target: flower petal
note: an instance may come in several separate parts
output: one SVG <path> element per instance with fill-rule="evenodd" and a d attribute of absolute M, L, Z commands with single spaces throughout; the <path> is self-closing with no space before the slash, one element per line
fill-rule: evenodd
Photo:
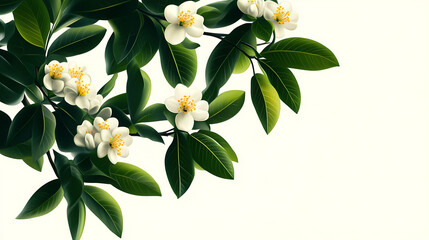
<path fill-rule="evenodd" d="M 120 155 L 118 155 L 124 158 L 128 157 L 129 155 L 129 149 L 127 147 L 123 146 L 124 147 L 121 147 Z"/>
<path fill-rule="evenodd" d="M 110 139 L 112 136 L 111 132 L 108 130 L 103 129 L 100 133 L 101 137 L 101 140 L 104 142 L 110 142 Z"/>
<path fill-rule="evenodd" d="M 189 94 L 190 94 L 192 99 L 196 102 L 200 101 L 202 97 L 202 93 L 199 89 L 192 87 L 190 87 L 189 90 Z"/>
<path fill-rule="evenodd" d="M 117 119 L 113 117 L 108 119 L 107 118 L 106 122 L 109 126 L 110 130 L 116 129 L 118 127 L 119 123 L 118 119 Z"/>
<path fill-rule="evenodd" d="M 175 5 L 171 4 L 172 5 L 168 5 L 164 10 L 164 15 L 167 21 L 172 24 L 178 24 L 179 7 Z"/>
<path fill-rule="evenodd" d="M 108 142 L 102 142 L 98 145 L 97 150 L 97 154 L 98 158 L 104 158 L 108 153 L 109 148 L 110 150 L 110 146 Z"/>
<path fill-rule="evenodd" d="M 176 85 L 175 90 L 175 96 L 176 100 L 178 100 L 185 96 L 189 94 L 189 92 L 188 88 L 184 85 L 180 83 Z"/>
<path fill-rule="evenodd" d="M 96 147 L 93 135 L 89 134 L 86 134 L 85 137 L 85 146 L 89 149 L 95 149 Z"/>
<path fill-rule="evenodd" d="M 105 128 L 101 128 L 102 124 L 104 121 L 104 119 L 100 117 L 97 116 L 94 120 L 93 123 L 94 128 L 99 132 L 100 132 Z"/>
<path fill-rule="evenodd" d="M 253 17 L 256 18 L 257 18 L 258 14 L 258 8 L 255 4 L 251 4 L 249 8 L 248 9 L 248 14 Z"/>
<path fill-rule="evenodd" d="M 296 11 L 292 11 L 290 14 L 290 20 L 292 23 L 296 23 L 298 21 L 299 17 L 299 13 Z"/>
<path fill-rule="evenodd" d="M 194 120 L 191 114 L 185 113 L 180 113 L 176 115 L 175 122 L 178 129 L 184 131 L 188 132 L 192 130 L 194 124 Z"/>
<path fill-rule="evenodd" d="M 191 113 L 195 121 L 204 121 L 208 119 L 209 115 L 207 111 L 200 110 L 196 110 Z"/>
<path fill-rule="evenodd" d="M 130 146 L 132 144 L 133 140 L 134 139 L 130 136 L 127 136 L 121 139 L 124 141 L 124 145 L 126 146 Z"/>
<path fill-rule="evenodd" d="M 297 24 L 295 23 L 285 23 L 284 26 L 286 29 L 291 30 L 295 30 L 297 28 Z"/>
<path fill-rule="evenodd" d="M 248 0 L 238 0 L 237 3 L 237 5 L 240 11 L 246 14 L 247 14 L 247 8 L 249 7 L 249 3 Z"/>
<path fill-rule="evenodd" d="M 196 104 L 196 106 L 197 110 L 208 111 L 209 105 L 207 101 L 203 100 L 202 101 L 198 101 Z"/>
<path fill-rule="evenodd" d="M 100 117 L 105 120 L 111 117 L 112 113 L 112 109 L 110 107 L 106 107 L 104 108 L 98 113 L 97 117 Z"/>
<path fill-rule="evenodd" d="M 204 28 L 197 26 L 193 26 L 195 25 L 188 27 L 185 28 L 186 33 L 191 36 L 194 37 L 200 37 L 202 36 L 204 32 Z"/>
<path fill-rule="evenodd" d="M 99 133 L 95 133 L 94 137 L 95 145 L 97 146 L 102 142 L 101 138 L 101 134 Z"/>
<path fill-rule="evenodd" d="M 45 75 L 43 79 L 44 86 L 49 90 L 52 90 L 52 81 L 53 81 L 49 74 L 49 71 L 48 74 Z"/>
<path fill-rule="evenodd" d="M 84 135 L 83 135 L 78 134 L 74 136 L 74 143 L 77 145 L 75 146 L 81 147 L 85 147 L 85 142 Z"/>
<path fill-rule="evenodd" d="M 77 96 L 75 101 L 77 106 L 82 109 L 88 109 L 90 105 L 88 98 L 85 96 L 80 95 L 78 96 Z"/>
<path fill-rule="evenodd" d="M 180 106 L 179 107 L 179 103 L 177 99 L 173 96 L 168 98 L 167 98 L 164 103 L 166 107 L 169 111 L 174 113 L 178 113 L 178 110 Z"/>
<path fill-rule="evenodd" d="M 182 27 L 176 24 L 169 24 L 165 30 L 165 38 L 169 44 L 175 45 L 179 44 L 185 39 L 186 33 L 184 27 Z"/>
<path fill-rule="evenodd" d="M 71 105 L 76 105 L 76 99 L 77 95 L 69 92 L 70 93 L 65 94 L 65 98 L 64 98 L 67 103 Z"/>
<path fill-rule="evenodd" d="M 182 11 L 187 12 L 189 9 L 190 13 L 188 14 L 192 14 L 196 13 L 197 8 L 196 7 L 196 3 L 192 1 L 186 1 L 179 5 L 179 9 L 178 7 L 179 13 Z"/>
<path fill-rule="evenodd" d="M 111 148 L 108 151 L 108 157 L 112 164 L 116 164 L 118 160 L 117 159 L 117 153 L 115 149 Z"/>
<path fill-rule="evenodd" d="M 129 129 L 126 127 L 119 127 L 114 129 L 113 128 L 112 135 L 113 136 L 115 136 L 117 134 L 119 135 L 120 133 L 121 137 L 122 138 L 123 138 L 127 136 L 129 136 Z"/>
<path fill-rule="evenodd" d="M 279 24 L 276 22 L 274 22 L 274 26 L 277 39 L 278 38 L 279 39 L 285 36 L 285 30 L 284 26 Z"/>

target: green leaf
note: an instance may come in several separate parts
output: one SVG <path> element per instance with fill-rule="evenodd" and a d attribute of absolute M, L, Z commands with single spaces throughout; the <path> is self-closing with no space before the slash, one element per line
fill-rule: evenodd
<path fill-rule="evenodd" d="M 36 103 L 40 103 L 43 102 L 44 98 L 44 97 L 41 92 L 35 84 L 34 84 L 27 86 L 25 90 L 25 93 L 32 101 Z"/>
<path fill-rule="evenodd" d="M 55 179 L 47 183 L 37 190 L 31 197 L 20 214 L 17 217 L 17 219 L 27 219 L 42 216 L 50 212 L 56 208 L 62 200 L 64 192 L 63 191 L 59 180 Z"/>
<path fill-rule="evenodd" d="M 175 120 L 176 114 L 171 112 L 167 109 L 165 107 L 164 114 L 165 117 L 172 126 L 176 127 Z"/>
<path fill-rule="evenodd" d="M 265 49 L 261 54 L 263 57 L 272 62 L 276 62 L 284 67 L 308 70 L 321 70 L 333 67 L 339 66 L 338 61 L 333 53 L 323 45 L 313 40 L 302 38 L 288 38 L 277 42 Z"/>
<path fill-rule="evenodd" d="M 202 168 L 214 175 L 222 178 L 229 179 L 234 179 L 234 171 L 232 163 L 229 157 L 224 148 L 211 138 L 201 133 L 197 132 L 192 134 L 191 133 L 189 140 L 193 158 Z"/>
<path fill-rule="evenodd" d="M 187 38 L 185 38 L 185 40 L 181 43 L 185 48 L 190 49 L 195 49 L 201 46 L 200 45 L 200 44 L 193 42 Z"/>
<path fill-rule="evenodd" d="M 10 79 L 5 77 L 0 73 L 0 93 L 1 91 L 0 98 L 0 102 L 10 105 L 15 105 L 22 101 L 24 94 L 24 90 L 25 90 L 24 86 L 21 85 Z"/>
<path fill-rule="evenodd" d="M 21 143 L 16 144 L 12 145 L 7 145 L 1 148 L 0 149 L 0 153 L 5 156 L 10 158 L 19 159 L 26 159 L 31 158 L 31 139 L 27 139 L 27 140 Z"/>
<path fill-rule="evenodd" d="M 126 114 L 125 112 L 118 108 L 113 106 L 111 106 L 112 112 L 112 117 L 113 117 L 117 118 L 119 122 L 119 126 L 124 126 L 130 128 L 132 125 L 132 123 L 130 119 Z"/>
<path fill-rule="evenodd" d="M 6 26 L 4 22 L 0 19 L 0 41 L 2 41 L 4 39 L 5 35 L 5 30 Z"/>
<path fill-rule="evenodd" d="M 9 129 L 12 121 L 8 114 L 7 114 L 0 110 L 0 126 L 2 126 L 0 129 L 0 148 L 1 148 L 6 145 Z"/>
<path fill-rule="evenodd" d="M 167 43 L 164 39 L 160 41 L 160 54 L 161 66 L 165 77 L 168 83 L 173 87 L 180 83 L 184 84 L 184 85 L 189 87 L 193 82 L 195 78 L 197 70 L 197 57 L 195 49 L 191 49 L 185 48 L 182 44 L 174 45 Z"/>
<path fill-rule="evenodd" d="M 105 191 L 97 187 L 93 186 L 84 186 L 84 192 L 82 198 L 85 204 L 114 234 L 121 238 L 123 227 L 123 222 L 122 213 L 120 207 L 114 198 Z"/>
<path fill-rule="evenodd" d="M 77 106 L 68 105 L 64 100 L 58 104 L 60 108 L 54 112 L 54 114 L 57 120 L 57 125 L 55 129 L 55 134 L 58 148 L 64 152 L 76 152 L 83 151 L 83 147 L 78 147 L 74 142 L 74 138 L 77 133 L 77 126 L 82 124 L 85 113 Z"/>
<path fill-rule="evenodd" d="M 158 185 L 152 177 L 148 173 L 141 169 L 133 165 L 126 163 L 119 162 L 114 165 L 110 167 L 110 176 L 118 182 L 118 186 L 114 186 L 120 190 L 130 194 L 142 196 L 162 196 Z"/>
<path fill-rule="evenodd" d="M 22 0 L 2 0 L 0 3 L 0 15 L 8 13 L 13 11 L 14 10 L 21 4 Z"/>
<path fill-rule="evenodd" d="M 0 48 L 0 79 L 2 79 L 1 83 L 6 85 L 3 79 L 7 79 L 15 82 L 23 86 L 29 85 L 35 82 L 34 80 L 28 72 L 22 62 L 15 55 L 10 52 L 5 51 Z"/>
<path fill-rule="evenodd" d="M 138 0 L 100 0 L 96 1 L 80 0 L 74 0 L 70 3 L 71 7 L 71 12 L 74 14 L 89 18 L 98 19 L 111 19 L 123 15 L 128 14 L 137 8 Z"/>
<path fill-rule="evenodd" d="M 60 12 L 62 3 L 62 0 L 43 0 L 44 3 L 48 11 L 51 23 L 55 23 L 56 20 Z"/>
<path fill-rule="evenodd" d="M 118 74 L 114 74 L 110 80 L 96 93 L 102 95 L 104 99 L 111 91 L 112 91 L 115 85 L 116 81 L 118 77 Z"/>
<path fill-rule="evenodd" d="M 143 5 L 152 12 L 156 14 L 163 14 L 164 12 L 165 7 L 171 4 L 177 5 L 177 6 L 186 1 L 182 0 L 156 0 L 158 1 L 150 0 L 142 0 Z M 192 1 L 196 2 L 199 0 L 194 0 Z"/>
<path fill-rule="evenodd" d="M 196 130 L 200 129 L 205 130 L 210 130 L 210 125 L 205 121 L 195 121 L 192 129 Z"/>
<path fill-rule="evenodd" d="M 273 25 L 263 17 L 259 18 L 252 24 L 252 31 L 256 37 L 263 40 L 267 42 L 270 40 L 272 33 L 274 29 Z"/>
<path fill-rule="evenodd" d="M 267 134 L 273 129 L 278 120 L 280 112 L 280 100 L 278 94 L 265 75 L 261 74 L 257 74 L 251 78 L 251 93 L 252 101 L 261 123 L 264 129 Z"/>
<path fill-rule="evenodd" d="M 26 164 L 37 171 L 41 172 L 42 170 L 44 160 L 43 156 L 37 159 L 33 159 L 32 157 L 23 157 L 22 159 L 24 162 Z M 31 148 L 30 149 L 31 151 Z"/>
<path fill-rule="evenodd" d="M 221 94 L 209 104 L 209 117 L 207 121 L 210 124 L 220 123 L 229 119 L 236 115 L 241 109 L 244 103 L 245 99 L 245 92 L 240 90 L 231 90 Z"/>
<path fill-rule="evenodd" d="M 164 143 L 162 136 L 159 134 L 160 133 L 150 126 L 143 124 L 136 124 L 135 126 L 139 135 L 142 137 L 150 139 L 150 140 L 162 143 Z"/>
<path fill-rule="evenodd" d="M 240 26 L 235 29 L 220 42 L 215 48 L 211 54 L 208 60 L 205 74 L 207 87 L 203 93 L 203 98 L 209 102 L 211 102 L 218 94 L 219 90 L 228 80 L 232 74 L 235 66 L 238 60 L 240 53 L 234 46 L 239 44 L 242 40 L 250 38 L 253 34 L 250 30 L 251 24 L 245 24 Z"/>
<path fill-rule="evenodd" d="M 34 45 L 39 47 L 44 48 L 50 28 L 50 20 L 48 11 L 42 0 L 24 0 L 13 12 L 14 17 L 15 21 L 16 27 L 19 32 L 25 40 Z"/>
<path fill-rule="evenodd" d="M 137 122 L 141 113 L 146 105 L 149 99 L 151 91 L 151 82 L 149 77 L 144 71 L 140 70 L 136 64 L 130 64 L 127 70 L 128 77 L 126 89 L 128 102 L 128 107 L 130 114 L 131 119 L 133 123 Z"/>
<path fill-rule="evenodd" d="M 95 23 L 99 21 L 96 19 L 94 19 L 86 18 L 83 17 L 81 18 L 75 22 L 68 26 L 71 28 L 74 28 L 87 26 L 95 24 Z"/>
<path fill-rule="evenodd" d="M 68 30 L 61 35 L 54 41 L 49 49 L 49 54 L 57 54 L 62 55 L 67 57 L 72 56 L 78 55 L 89 51 L 96 47 L 101 41 L 106 33 L 106 29 L 100 26 L 92 25 L 88 26 L 76 28 L 72 28 Z"/>
<path fill-rule="evenodd" d="M 137 121 L 138 122 L 148 122 L 161 121 L 166 120 L 166 118 L 164 114 L 164 110 L 166 110 L 165 104 L 157 103 L 146 108 L 141 112 L 140 117 Z"/>
<path fill-rule="evenodd" d="M 204 25 L 210 28 L 216 28 L 225 27 L 231 25 L 239 20 L 243 14 L 238 8 L 237 1 L 233 0 L 228 0 L 224 1 L 219 1 L 202 7 L 198 9 L 197 13 L 204 17 Z"/>
<path fill-rule="evenodd" d="M 69 204 L 67 208 L 67 215 L 69 227 L 70 232 L 73 240 L 78 240 L 81 238 L 83 231 L 85 223 L 86 217 L 86 211 L 85 206 L 82 200 L 80 199 L 74 204 Z"/>
<path fill-rule="evenodd" d="M 72 161 L 69 160 L 64 156 L 54 151 L 55 160 L 55 164 L 63 190 L 64 190 L 64 195 L 67 201 L 69 206 L 73 205 L 79 202 L 83 189 L 83 181 L 82 176 L 79 170 Z"/>
<path fill-rule="evenodd" d="M 226 140 L 219 135 L 217 133 L 205 130 L 200 130 L 199 133 L 203 134 L 211 138 L 219 144 L 226 152 L 230 160 L 235 161 L 233 162 L 238 162 L 238 158 L 236 154 L 232 148 Z"/>
<path fill-rule="evenodd" d="M 83 175 L 85 181 L 85 176 L 98 176 L 109 177 L 107 174 L 102 171 L 91 161 L 91 156 L 92 158 L 96 157 L 96 153 L 94 152 L 93 156 L 89 153 L 87 152 L 82 152 L 75 156 L 73 160 L 75 164 Z M 113 179 L 110 180 L 114 181 Z"/>
<path fill-rule="evenodd" d="M 13 20 L 5 24 L 4 29 L 4 36 L 0 41 L 0 46 L 3 46 L 8 44 L 10 39 L 14 34 L 16 29 L 15 24 L 15 23 Z"/>
<path fill-rule="evenodd" d="M 187 191 L 191 184 L 193 180 L 195 173 L 193 161 L 189 146 L 188 145 L 188 134 L 180 131 L 175 131 L 174 139 L 166 153 L 165 160 L 165 166 L 168 179 L 171 187 L 178 199 Z"/>
<path fill-rule="evenodd" d="M 104 102 L 104 104 L 99 108 L 102 109 L 106 107 L 115 107 L 119 109 L 125 113 L 125 114 L 129 114 L 128 106 L 127 97 L 126 93 L 123 93 L 111 98 Z"/>
<path fill-rule="evenodd" d="M 17 145 L 15 144 L 21 143 L 31 138 L 33 127 L 33 119 L 35 115 L 37 115 L 38 110 L 42 107 L 40 106 L 42 105 L 34 104 L 32 105 L 26 106 L 17 113 L 12 122 L 10 126 L 7 143 L 8 146 Z"/>
<path fill-rule="evenodd" d="M 296 113 L 298 113 L 300 107 L 301 99 L 300 89 L 298 83 L 293 74 L 289 69 L 280 64 L 266 60 L 262 60 L 258 62 L 266 74 L 272 85 L 276 90 L 281 100 L 288 106 Z"/>
<path fill-rule="evenodd" d="M 42 105 L 39 105 L 39 108 L 34 116 L 33 120 L 32 141 L 32 159 L 38 159 L 44 155 L 53 145 L 55 142 L 55 131 L 56 121 L 54 115 L 47 108 Z"/>

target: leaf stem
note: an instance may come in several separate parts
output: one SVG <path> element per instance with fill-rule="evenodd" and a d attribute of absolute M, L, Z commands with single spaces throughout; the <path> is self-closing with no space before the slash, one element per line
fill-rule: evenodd
<path fill-rule="evenodd" d="M 51 155 L 50 152 L 50 150 L 48 150 L 48 152 L 46 154 L 49 160 L 51 166 L 54 171 L 54 172 L 58 179 L 59 176 L 56 168 Z"/>
<path fill-rule="evenodd" d="M 25 94 L 24 93 L 24 97 L 22 101 L 22 102 L 24 106 L 28 106 L 31 105 L 27 98 Z"/>

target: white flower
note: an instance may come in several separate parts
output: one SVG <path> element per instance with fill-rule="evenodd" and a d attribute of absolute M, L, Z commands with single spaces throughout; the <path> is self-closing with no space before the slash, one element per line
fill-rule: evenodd
<path fill-rule="evenodd" d="M 87 74 L 87 70 L 85 66 L 81 66 L 74 62 L 70 62 L 68 65 L 69 73 L 70 77 L 73 78 L 81 79 L 83 75 L 85 75 Z"/>
<path fill-rule="evenodd" d="M 82 125 L 77 126 L 77 133 L 74 138 L 74 142 L 77 146 L 81 147 L 85 147 L 92 150 L 96 148 L 97 146 L 101 141 L 100 135 L 98 132 L 98 136 L 96 136 L 96 132 L 94 126 L 87 120 L 85 120 L 82 124 Z M 97 142 L 96 140 L 97 137 Z"/>
<path fill-rule="evenodd" d="M 101 110 L 100 111 L 97 115 L 97 117 L 101 117 L 104 120 L 106 120 L 112 116 L 112 109 L 110 107 L 106 107 Z"/>
<path fill-rule="evenodd" d="M 265 4 L 264 16 L 266 20 L 268 20 L 272 22 L 275 28 L 276 36 L 280 38 L 285 35 L 285 29 L 292 30 L 296 29 L 299 16 L 296 11 L 292 11 L 292 7 L 289 1 L 282 1 L 278 4 L 269 0 Z"/>
<path fill-rule="evenodd" d="M 68 82 L 71 78 L 68 71 L 68 63 L 65 62 L 61 63 L 55 60 L 53 60 L 47 65 L 45 65 L 45 75 L 43 79 L 44 86 L 49 90 L 53 91 L 57 96 L 63 97 L 64 95 L 63 90 L 66 82 Z"/>
<path fill-rule="evenodd" d="M 103 99 L 102 95 L 99 94 L 92 98 L 89 98 L 89 104 L 90 104 L 88 109 L 87 110 L 87 111 L 89 115 L 93 115 L 98 112 L 102 104 Z"/>
<path fill-rule="evenodd" d="M 102 130 L 113 130 L 118 127 L 119 123 L 119 122 L 116 118 L 112 117 L 105 120 L 101 117 L 97 116 L 94 120 L 94 125 L 93 123 L 94 129 L 98 132 L 102 132 Z"/>
<path fill-rule="evenodd" d="M 196 13 L 196 3 L 192 1 L 186 1 L 178 6 L 174 5 L 169 5 L 165 8 L 164 13 L 166 20 L 170 23 L 165 30 L 165 38 L 170 44 L 175 45 L 181 43 L 185 39 L 186 33 L 193 37 L 201 37 L 204 32 L 203 21 L 204 23 L 204 18 Z"/>
<path fill-rule="evenodd" d="M 170 97 L 165 100 L 165 106 L 170 112 L 177 113 L 175 121 L 177 128 L 183 131 L 189 132 L 193 127 L 194 121 L 203 121 L 207 120 L 209 116 L 208 111 L 208 104 L 206 100 L 201 100 L 202 94 L 198 89 L 192 88 L 188 88 L 182 84 L 178 84 L 175 89 L 175 95 Z"/>
<path fill-rule="evenodd" d="M 245 14 L 247 14 L 255 18 L 260 17 L 263 15 L 264 11 L 264 0 L 238 0 L 237 3 L 238 8 Z"/>
<path fill-rule="evenodd" d="M 90 103 L 90 99 L 95 98 L 96 94 L 90 87 L 91 79 L 88 75 L 83 75 L 79 78 L 73 78 L 69 81 L 67 82 L 65 87 L 64 90 L 65 97 L 65 101 L 71 105 L 77 105 L 79 108 L 87 110 L 89 109 L 91 105 Z"/>
<path fill-rule="evenodd" d="M 99 158 L 103 158 L 107 155 L 109 159 L 113 164 L 117 164 L 117 156 L 126 157 L 129 155 L 128 147 L 133 141 L 131 136 L 129 136 L 129 129 L 125 127 L 119 127 L 112 130 L 108 130 L 104 129 L 101 132 L 101 140 L 102 142 L 98 145 L 97 150 L 97 155 Z"/>

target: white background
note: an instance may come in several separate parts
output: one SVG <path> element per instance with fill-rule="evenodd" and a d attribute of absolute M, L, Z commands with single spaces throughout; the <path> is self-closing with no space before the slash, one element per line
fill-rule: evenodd
<path fill-rule="evenodd" d="M 270 135 L 266 136 L 254 110 L 249 94 L 251 71 L 233 76 L 222 90 L 241 89 L 246 91 L 246 101 L 244 107 L 236 117 L 226 123 L 214 125 L 212 129 L 226 138 L 238 154 L 240 163 L 235 165 L 235 181 L 218 179 L 205 172 L 197 171 L 193 184 L 185 195 L 177 201 L 168 183 L 164 168 L 164 156 L 171 139 L 167 139 L 165 145 L 137 138 L 131 148 L 130 157 L 124 160 L 146 170 L 158 181 L 163 197 L 136 197 L 102 185 L 120 203 L 124 218 L 123 239 L 167 239 L 208 240 L 227 239 L 354 240 L 406 239 L 418 240 L 429 239 L 429 14 L 429 3 L 424 0 L 396 1 L 342 0 L 302 0 L 294 2 L 294 8 L 300 12 L 299 28 L 287 34 L 313 39 L 333 50 L 342 67 L 317 72 L 293 71 L 299 82 L 302 94 L 301 110 L 297 116 L 283 104 L 279 122 Z M 29 198 L 40 186 L 55 177 L 46 160 L 42 173 L 34 171 L 20 161 L 1 157 L 0 178 L 0 237 L 5 240 L 26 239 L 69 239 L 65 200 L 51 214 L 28 220 L 14 220 Z M 104 47 L 110 34 L 110 29 L 101 45 L 89 53 L 72 58 L 88 67 L 96 87 L 100 88 L 109 78 L 105 73 Z M 157 55 L 151 63 L 143 68 L 150 75 L 153 85 L 150 103 L 163 102 L 165 98 L 173 94 L 173 90 L 164 80 Z M 82 239 L 118 239 L 87 209 L 87 220 Z M 205 87 L 204 74 L 205 61 L 218 40 L 205 36 L 197 40 L 202 46 L 198 49 L 199 69 L 194 85 L 201 88 Z M 126 76 L 121 74 L 113 96 L 124 91 Z M 21 106 L 12 107 L 1 105 L 1 109 L 13 115 Z M 154 124 L 159 131 L 169 129 L 168 124 Z M 8 21 L 10 16 L 2 16 L 3 21 Z M 221 29 L 226 33 L 232 29 Z"/>

